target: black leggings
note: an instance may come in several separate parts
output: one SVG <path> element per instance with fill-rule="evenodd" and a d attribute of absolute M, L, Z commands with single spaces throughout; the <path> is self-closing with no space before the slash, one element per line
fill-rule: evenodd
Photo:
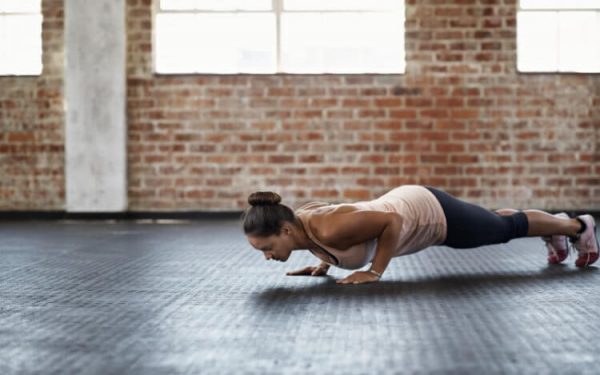
<path fill-rule="evenodd" d="M 524 212 L 520 211 L 508 216 L 501 216 L 497 213 L 477 205 L 460 200 L 445 192 L 429 186 L 423 186 L 435 195 L 442 207 L 447 221 L 447 237 L 443 245 L 455 248 L 469 248 L 500 243 L 505 243 L 513 239 L 527 236 L 528 228 L 528 219 Z"/>

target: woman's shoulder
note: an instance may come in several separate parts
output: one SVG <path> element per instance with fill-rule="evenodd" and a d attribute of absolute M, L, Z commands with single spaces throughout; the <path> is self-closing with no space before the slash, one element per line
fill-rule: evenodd
<path fill-rule="evenodd" d="M 296 210 L 310 210 L 322 207 L 331 205 L 331 204 L 327 202 L 317 201 L 313 201 L 311 202 L 305 203 L 305 204 L 297 208 Z"/>
<path fill-rule="evenodd" d="M 324 215 L 339 214 L 351 212 L 363 209 L 357 205 L 350 203 L 341 203 L 337 204 L 318 201 L 307 203 L 296 209 L 296 211 L 310 212 L 311 216 L 318 215 Z"/>
<path fill-rule="evenodd" d="M 310 206 L 306 209 L 299 212 L 312 232 L 324 245 L 333 247 L 340 245 L 338 244 L 331 243 L 325 235 L 325 233 L 329 233 L 338 226 L 341 225 L 339 221 L 342 215 L 347 213 L 361 210 L 361 208 L 351 203 L 344 203 L 340 204 L 331 204 Z"/>

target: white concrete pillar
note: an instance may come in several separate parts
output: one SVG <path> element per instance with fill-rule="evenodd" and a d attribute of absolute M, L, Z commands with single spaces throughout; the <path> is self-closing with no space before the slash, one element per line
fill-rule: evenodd
<path fill-rule="evenodd" d="M 125 0 L 65 0 L 65 68 L 64 72 L 65 90 L 65 146 L 66 210 L 70 212 L 106 212 L 127 210 L 126 99 L 126 13 Z"/>

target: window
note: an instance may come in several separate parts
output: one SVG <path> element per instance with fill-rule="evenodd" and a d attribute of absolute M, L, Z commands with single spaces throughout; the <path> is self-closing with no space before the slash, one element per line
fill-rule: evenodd
<path fill-rule="evenodd" d="M 39 75 L 42 71 L 42 38 L 41 31 L 42 25 L 41 0 L 0 0 L 0 75 Z"/>
<path fill-rule="evenodd" d="M 403 73 L 405 68 L 404 35 L 404 0 L 165 0 L 161 0 L 158 6 L 156 22 L 154 63 L 156 73 L 213 73 L 217 74 L 250 73 L 268 74 L 285 73 Z"/>
<path fill-rule="evenodd" d="M 565 72 L 600 73 L 600 0 L 520 0 L 520 8 L 517 15 L 517 67 L 520 72 Z"/>

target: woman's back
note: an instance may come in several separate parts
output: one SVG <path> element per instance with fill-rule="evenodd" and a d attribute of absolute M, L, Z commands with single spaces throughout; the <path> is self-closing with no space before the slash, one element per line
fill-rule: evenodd
<path fill-rule="evenodd" d="M 342 212 L 346 210 L 360 209 L 384 212 L 397 212 L 403 219 L 401 234 L 394 250 L 394 257 L 410 254 L 430 246 L 444 243 L 447 227 L 443 209 L 434 195 L 424 187 L 419 185 L 404 185 L 393 189 L 376 199 L 369 201 L 361 201 L 349 204 L 333 205 L 323 202 L 311 202 L 297 209 L 296 213 L 302 221 L 308 236 L 321 248 L 322 252 L 314 254 L 326 262 L 341 268 L 352 269 L 359 268 L 372 261 L 378 243 L 376 238 L 360 244 L 355 244 L 347 249 L 342 250 L 325 244 L 313 234 L 309 224 L 311 217 L 315 214 L 325 214 L 333 212 Z"/>

